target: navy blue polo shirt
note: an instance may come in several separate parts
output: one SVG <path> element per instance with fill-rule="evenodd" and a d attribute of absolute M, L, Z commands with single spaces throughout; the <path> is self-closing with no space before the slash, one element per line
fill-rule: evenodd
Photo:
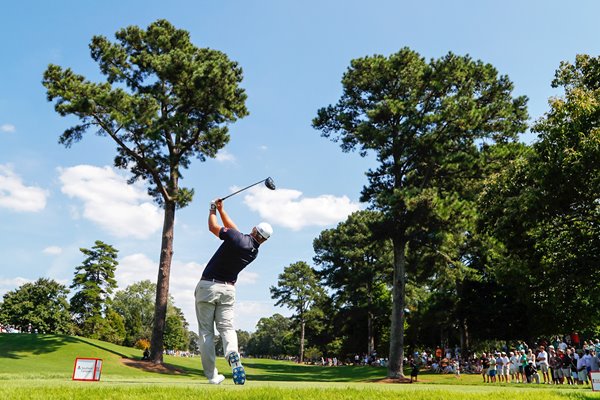
<path fill-rule="evenodd" d="M 257 257 L 258 253 L 259 244 L 251 235 L 242 233 L 234 229 L 222 227 L 219 233 L 219 237 L 223 242 L 208 263 L 201 277 L 229 282 L 235 282 L 240 271 L 241 271 Z"/>

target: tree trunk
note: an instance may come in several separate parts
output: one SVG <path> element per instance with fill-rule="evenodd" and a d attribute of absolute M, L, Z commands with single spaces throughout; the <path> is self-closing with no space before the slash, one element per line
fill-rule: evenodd
<path fill-rule="evenodd" d="M 372 287 L 370 283 L 367 286 L 368 301 L 367 308 L 367 319 L 368 317 L 367 325 L 368 345 L 367 350 L 367 354 L 369 355 L 373 354 L 374 350 L 374 345 L 373 322 L 373 314 L 372 310 L 373 306 L 372 293 Z"/>
<path fill-rule="evenodd" d="M 169 287 L 170 270 L 173 252 L 173 240 L 175 213 L 175 202 L 171 202 L 165 203 L 164 216 L 161 249 L 156 294 L 154 319 L 151 343 L 151 352 L 150 357 L 153 363 L 158 364 L 163 364 L 164 336 L 163 338 L 166 324 L 166 317 Z"/>
<path fill-rule="evenodd" d="M 305 330 L 305 322 L 303 319 L 301 322 L 301 328 L 300 347 L 300 360 L 299 360 L 302 365 L 303 362 L 304 350 Z"/>
<path fill-rule="evenodd" d="M 464 358 L 465 357 L 470 353 L 470 344 L 469 331 L 467 322 L 466 318 L 463 318 L 462 329 L 462 333 L 461 337 L 462 341 L 461 346 L 461 354 Z"/>
<path fill-rule="evenodd" d="M 465 357 L 469 354 L 470 350 L 469 330 L 467 320 L 463 308 L 460 303 L 460 301 L 463 297 L 464 290 L 464 285 L 462 281 L 457 281 L 456 286 L 457 293 L 457 297 L 459 304 L 457 314 L 458 324 L 459 328 L 460 340 L 461 355 Z"/>
<path fill-rule="evenodd" d="M 388 378 L 403 378 L 404 338 L 404 316 L 405 294 L 405 282 L 406 260 L 405 251 L 407 242 L 403 239 L 399 239 L 393 238 L 394 258 L 393 296 L 391 321 L 390 340 L 390 347 L 388 369 Z"/>
<path fill-rule="evenodd" d="M 369 355 L 373 354 L 373 353 L 375 349 L 374 341 L 373 326 L 373 314 L 370 310 L 368 313 L 368 353 Z"/>

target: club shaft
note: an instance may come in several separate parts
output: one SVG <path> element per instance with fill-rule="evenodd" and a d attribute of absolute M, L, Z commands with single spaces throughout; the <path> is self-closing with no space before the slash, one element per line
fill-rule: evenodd
<path fill-rule="evenodd" d="M 266 181 L 266 178 L 255 183 L 241 189 L 222 198 L 221 199 L 222 201 L 245 190 L 257 185 L 265 181 Z"/>

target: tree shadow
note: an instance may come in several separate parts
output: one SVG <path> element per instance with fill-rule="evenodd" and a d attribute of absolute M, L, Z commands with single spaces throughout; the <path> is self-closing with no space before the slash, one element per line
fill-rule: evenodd
<path fill-rule="evenodd" d="M 194 376 L 203 375 L 203 369 L 178 366 L 166 363 L 160 364 L 155 364 L 150 361 L 128 358 L 122 358 L 121 361 L 124 365 L 147 372 L 168 375 L 187 376 Z"/>
<path fill-rule="evenodd" d="M 2 333 L 0 336 L 0 358 L 18 359 L 26 357 L 30 354 L 38 355 L 50 353 L 57 351 L 62 347 L 70 343 L 76 343 L 78 340 L 72 336 L 60 335 L 28 334 L 20 333 Z"/>
<path fill-rule="evenodd" d="M 86 338 L 80 337 L 72 337 L 73 341 L 73 342 L 77 342 L 84 343 L 90 346 L 95 347 L 101 350 L 114 354 L 123 358 L 126 358 L 131 356 L 131 354 L 126 354 L 122 352 L 117 351 L 106 346 L 104 346 L 98 343 Z"/>
<path fill-rule="evenodd" d="M 368 381 L 385 376 L 386 372 L 383 368 L 352 366 L 327 367 L 284 363 L 270 364 L 259 362 L 253 362 L 252 359 L 246 359 L 243 364 L 248 368 L 255 368 L 263 372 L 259 375 L 254 375 L 248 372 L 248 379 L 256 381 L 293 381 L 306 382 L 310 381 L 315 382 L 335 382 Z"/>

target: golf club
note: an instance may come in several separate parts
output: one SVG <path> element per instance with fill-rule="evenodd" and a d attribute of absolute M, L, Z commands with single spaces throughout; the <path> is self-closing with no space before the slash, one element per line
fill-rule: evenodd
<path fill-rule="evenodd" d="M 228 198 L 254 186 L 264 182 L 266 187 L 271 190 L 275 190 L 276 188 L 273 179 L 270 177 L 267 178 L 262 180 L 248 186 L 228 195 L 222 198 L 220 198 L 221 202 Z"/>

